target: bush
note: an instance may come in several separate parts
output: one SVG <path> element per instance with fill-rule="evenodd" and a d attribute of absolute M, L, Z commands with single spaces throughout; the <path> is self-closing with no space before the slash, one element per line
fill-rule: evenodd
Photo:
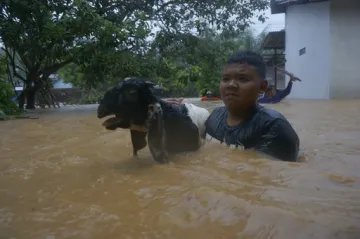
<path fill-rule="evenodd" d="M 6 80 L 2 79 L 0 79 L 0 111 L 1 111 L 7 115 L 12 115 L 20 113 L 20 110 L 14 101 L 12 101 L 12 99 L 15 95 L 14 91 L 11 85 Z"/>
<path fill-rule="evenodd" d="M 1 55 L 0 58 L 0 116 L 4 116 L 4 114 L 8 115 L 12 115 L 17 113 L 20 111 L 16 104 L 16 103 L 11 100 L 15 95 L 15 93 L 10 82 L 8 82 L 7 78 L 6 69 L 6 65 L 7 59 L 5 55 Z"/>
<path fill-rule="evenodd" d="M 92 95 L 88 95 L 83 101 L 82 104 L 95 104 L 99 103 L 100 99 L 101 101 L 102 95 L 98 94 L 90 94 Z"/>

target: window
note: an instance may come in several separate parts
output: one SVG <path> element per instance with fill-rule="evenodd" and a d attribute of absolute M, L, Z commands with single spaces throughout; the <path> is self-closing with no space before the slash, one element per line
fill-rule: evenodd
<path fill-rule="evenodd" d="M 299 50 L 299 56 L 304 55 L 306 52 L 306 48 L 305 47 Z"/>

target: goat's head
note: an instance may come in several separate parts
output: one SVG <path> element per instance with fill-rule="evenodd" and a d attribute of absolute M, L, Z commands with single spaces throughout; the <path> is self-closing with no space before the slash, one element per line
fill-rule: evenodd
<path fill-rule="evenodd" d="M 146 135 L 148 135 L 148 141 L 151 153 L 156 161 L 160 163 L 167 163 L 167 153 L 165 149 L 165 134 L 162 110 L 160 105 L 152 91 L 153 85 L 155 84 L 149 81 L 145 81 L 135 77 L 125 79 L 112 89 L 106 92 L 98 108 L 97 115 L 100 119 L 110 115 L 116 115 L 102 123 L 107 129 L 126 128 L 131 128 L 131 135 L 135 156 L 139 149 L 141 149 L 146 146 L 145 139 Z M 145 127 L 147 132 L 139 132 L 136 130 L 132 129 L 131 124 Z"/>
<path fill-rule="evenodd" d="M 112 124 L 120 123 L 119 122 L 120 119 L 124 120 L 125 119 L 132 121 L 140 121 L 146 117 L 148 104 L 154 101 L 155 97 L 150 89 L 154 86 L 154 82 L 147 81 L 134 77 L 128 77 L 123 80 L 115 87 L 106 92 L 101 100 L 97 110 L 97 117 L 100 119 L 110 115 L 116 115 L 112 120 Z M 114 119 L 118 119 L 117 121 Z"/>

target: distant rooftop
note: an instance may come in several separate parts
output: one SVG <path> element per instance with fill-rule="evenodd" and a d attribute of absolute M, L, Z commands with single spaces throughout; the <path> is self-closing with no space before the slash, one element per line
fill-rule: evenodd
<path fill-rule="evenodd" d="M 271 13 L 274 14 L 284 13 L 286 12 L 286 8 L 291 5 L 296 5 L 312 3 L 317 2 L 321 2 L 328 1 L 330 0 L 270 0 Z"/>
<path fill-rule="evenodd" d="M 284 50 L 285 48 L 285 31 L 283 30 L 279 31 L 276 31 L 268 32 L 262 44 L 262 49 L 265 50 Z"/>
<path fill-rule="evenodd" d="M 262 52 L 261 54 L 263 58 L 267 65 L 277 65 L 282 62 L 283 63 L 285 63 L 285 57 L 284 53 L 285 49 L 285 32 L 286 31 L 282 30 L 280 31 L 276 31 L 268 32 L 262 44 Z"/>

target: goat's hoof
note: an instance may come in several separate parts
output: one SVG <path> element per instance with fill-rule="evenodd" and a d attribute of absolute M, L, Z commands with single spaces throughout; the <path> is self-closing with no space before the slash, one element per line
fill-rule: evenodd
<path fill-rule="evenodd" d="M 139 157 L 137 153 L 133 153 L 133 158 L 138 159 L 139 159 Z"/>

